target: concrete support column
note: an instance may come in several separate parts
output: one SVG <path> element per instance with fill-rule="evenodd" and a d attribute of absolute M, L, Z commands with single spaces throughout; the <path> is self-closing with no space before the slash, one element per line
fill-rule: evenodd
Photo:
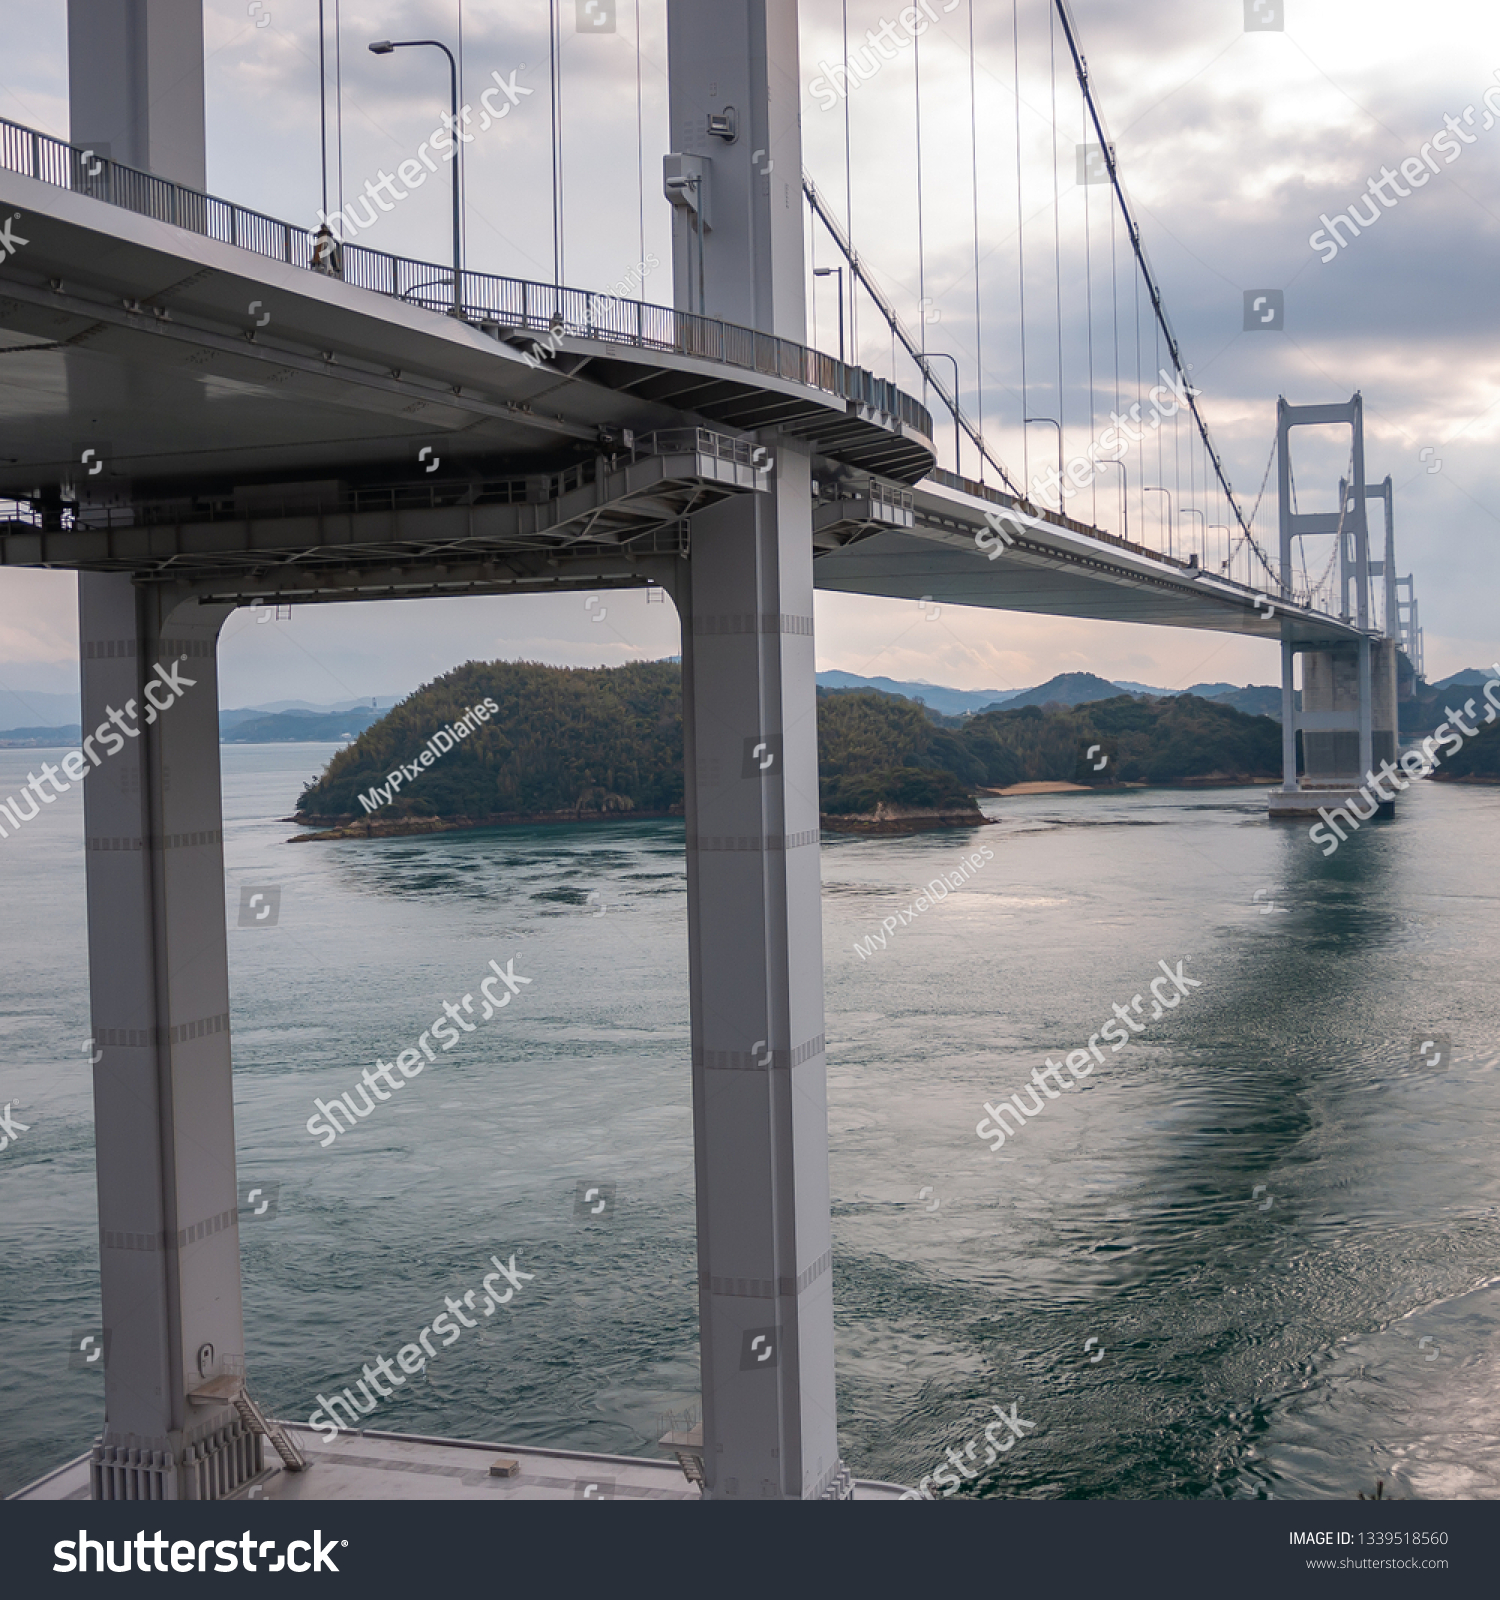
<path fill-rule="evenodd" d="M 850 1484 L 838 1454 L 835 1402 L 823 1003 L 809 457 L 778 445 L 772 492 L 739 496 L 692 518 L 692 549 L 677 582 L 683 632 L 687 852 L 704 1448 L 707 1498 L 720 1500 L 846 1497 Z"/>
<path fill-rule="evenodd" d="M 669 0 L 670 146 L 701 178 L 710 223 L 700 240 L 691 207 L 679 205 L 674 213 L 675 306 L 801 343 L 806 338 L 798 22 L 798 0 Z M 699 296 L 700 248 L 704 294 Z M 668 172 L 680 170 L 668 157 Z"/>
<path fill-rule="evenodd" d="M 68 0 L 70 140 L 99 154 L 200 191 L 206 190 L 203 0 Z"/>
<path fill-rule="evenodd" d="M 1366 635 L 1359 640 L 1358 655 L 1358 698 L 1359 776 L 1362 783 L 1370 774 L 1374 764 L 1373 743 L 1373 717 L 1372 640 Z"/>
<path fill-rule="evenodd" d="M 1282 674 L 1283 790 L 1288 793 L 1297 790 L 1296 726 L 1294 674 L 1295 658 L 1291 620 L 1284 616 L 1282 622 L 1281 656 Z"/>
<path fill-rule="evenodd" d="M 225 1402 L 195 1405 L 188 1395 L 208 1379 L 243 1369 L 243 1339 L 231 1072 L 215 650 L 218 631 L 230 606 L 205 607 L 163 588 L 135 585 L 127 574 L 82 573 L 79 578 L 84 754 L 101 760 L 84 782 L 86 860 L 106 1405 L 103 1442 L 94 1449 L 94 1498 L 215 1499 L 260 1471 L 261 1444 Z"/>

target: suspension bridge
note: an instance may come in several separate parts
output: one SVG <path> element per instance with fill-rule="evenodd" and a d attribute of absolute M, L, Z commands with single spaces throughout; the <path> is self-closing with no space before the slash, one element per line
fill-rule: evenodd
<path fill-rule="evenodd" d="M 12 218 L 0 297 L 0 565 L 78 572 L 85 729 L 144 692 L 157 663 L 186 663 L 198 688 L 111 759 L 127 777 L 84 787 L 103 1311 L 110 1342 L 104 1435 L 76 1472 L 99 1499 L 243 1495 L 273 1471 L 268 1438 L 293 1472 L 318 1456 L 250 1403 L 240 1291 L 216 687 L 217 634 L 236 607 L 659 585 L 677 602 L 683 637 L 688 882 L 703 1421 L 678 1451 L 707 1498 L 841 1498 L 886 1490 L 856 1484 L 836 1442 L 826 1131 L 813 639 L 814 589 L 1242 634 L 1281 643 L 1285 774 L 1272 808 L 1296 814 L 1347 793 L 1396 748 L 1395 699 L 1421 655 L 1414 585 L 1396 574 L 1391 482 L 1367 483 L 1360 398 L 1279 405 L 1265 475 L 1250 505 L 1233 491 L 1148 255 L 1068 5 L 1016 0 L 1009 57 L 980 62 L 971 8 L 948 44 L 1013 88 L 1015 135 L 1003 157 L 1016 222 L 983 257 L 1013 273 L 1014 348 L 987 351 L 981 241 L 999 226 L 980 209 L 979 101 L 971 97 L 974 339 L 957 351 L 936 346 L 919 196 L 915 327 L 856 230 L 849 100 L 879 91 L 870 44 L 850 40 L 810 84 L 795 0 L 668 0 L 671 147 L 651 203 L 672 208 L 673 306 L 565 285 L 561 161 L 553 160 L 554 282 L 505 277 L 465 266 L 459 225 L 448 261 L 396 257 L 348 238 L 323 193 L 335 238 L 205 192 L 200 0 L 148 0 L 102 27 L 88 0 L 70 0 L 71 137 L 0 121 L 0 215 Z M 1294 427 L 1347 426 L 1350 451 L 1335 513 L 1298 511 L 1288 442 Z M 845 189 L 833 197 L 805 167 L 800 106 L 809 95 L 843 109 Z M 923 175 L 921 51 L 937 48 L 939 10 L 929 4 L 889 46 L 913 52 L 918 186 Z M 812 289 L 838 272 L 840 354 L 808 341 Z M 1384 549 L 1372 556 L 1366 503 L 1384 501 Z M 1315 578 L 1302 555 L 1309 540 L 1331 541 Z M 554 154 L 561 139 L 557 48 L 552 65 Z M 1042 146 L 1022 100 L 1049 104 Z M 1056 449 L 1036 453 L 1034 426 L 1051 425 Z"/>

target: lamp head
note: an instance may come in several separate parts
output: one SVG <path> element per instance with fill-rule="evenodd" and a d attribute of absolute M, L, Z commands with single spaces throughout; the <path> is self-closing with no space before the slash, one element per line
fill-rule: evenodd
<path fill-rule="evenodd" d="M 820 277 L 832 275 L 839 269 L 831 267 L 816 267 L 814 270 L 814 275 Z"/>
<path fill-rule="evenodd" d="M 368 48 L 373 53 L 382 55 L 392 53 L 395 47 L 392 41 L 385 40 L 371 43 Z"/>

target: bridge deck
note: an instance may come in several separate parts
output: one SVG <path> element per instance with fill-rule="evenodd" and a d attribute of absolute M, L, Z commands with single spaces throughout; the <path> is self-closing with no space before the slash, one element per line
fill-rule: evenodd
<path fill-rule="evenodd" d="M 95 180 L 69 147 L 0 123 L 0 207 L 19 207 L 24 240 L 0 279 L 0 495 L 38 496 L 41 509 L 0 522 L 0 565 L 114 568 L 205 583 L 217 598 L 309 601 L 643 583 L 642 556 L 679 554 L 686 517 L 723 496 L 768 488 L 743 433 L 813 441 L 820 492 L 813 509 L 821 589 L 1280 638 L 1281 620 L 1253 590 L 932 469 L 931 418 L 914 400 L 857 368 L 725 324 L 575 291 L 465 273 L 466 321 L 439 312 L 430 281 L 444 269 L 363 251 L 365 286 L 309 271 L 302 231 L 108 164 Z M 1353 640 L 1346 623 L 1291 608 L 1297 642 Z M 708 429 L 709 448 L 688 452 L 659 443 L 688 423 Z M 991 561 L 974 540 L 1002 514 L 1009 540 Z M 529 347 L 554 313 L 564 320 L 545 360 Z"/>
<path fill-rule="evenodd" d="M 495 1501 L 593 1499 L 698 1501 L 702 1497 L 676 1462 L 376 1432 L 342 1435 L 334 1442 L 303 1425 L 281 1423 L 310 1462 L 301 1474 L 285 1473 L 267 1445 L 267 1455 L 275 1464 L 263 1479 L 230 1498 L 314 1501 L 373 1500 L 462 1500 Z M 9 1497 L 18 1500 L 88 1500 L 88 1457 L 85 1453 Z M 897 1500 L 904 1491 L 898 1484 L 855 1480 L 855 1499 Z M 490 1467 L 497 1459 L 517 1464 L 514 1476 L 491 1476 Z"/>

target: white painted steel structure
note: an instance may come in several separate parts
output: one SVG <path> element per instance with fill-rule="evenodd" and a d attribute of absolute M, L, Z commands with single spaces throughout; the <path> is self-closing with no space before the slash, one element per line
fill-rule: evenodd
<path fill-rule="evenodd" d="M 1367 618 L 1323 615 L 934 469 L 929 414 L 887 382 L 805 348 L 796 0 L 671 0 L 675 310 L 465 272 L 460 319 L 419 286 L 435 267 L 348 247 L 345 282 L 313 272 L 303 232 L 203 195 L 201 80 L 171 76 L 202 47 L 199 0 L 124 0 L 107 31 L 91 33 L 103 0 L 71 0 L 73 144 L 0 123 L 0 207 L 24 213 L 27 247 L 8 262 L 0 302 L 0 494 L 17 500 L 0 525 L 0 564 L 79 570 L 85 725 L 141 693 L 155 663 L 179 661 L 194 692 L 115 759 L 128 782 L 85 789 L 103 1320 L 110 1341 L 104 1437 L 93 1458 L 95 1495 L 168 1499 L 233 1493 L 267 1469 L 261 1438 L 229 1397 L 243 1360 L 215 678 L 217 630 L 236 605 L 661 584 L 676 597 L 683 629 L 689 923 L 706 1494 L 715 1499 L 843 1497 L 851 1483 L 837 1446 L 826 1135 L 813 614 L 814 588 L 1281 637 L 1284 649 L 1370 651 Z"/>

